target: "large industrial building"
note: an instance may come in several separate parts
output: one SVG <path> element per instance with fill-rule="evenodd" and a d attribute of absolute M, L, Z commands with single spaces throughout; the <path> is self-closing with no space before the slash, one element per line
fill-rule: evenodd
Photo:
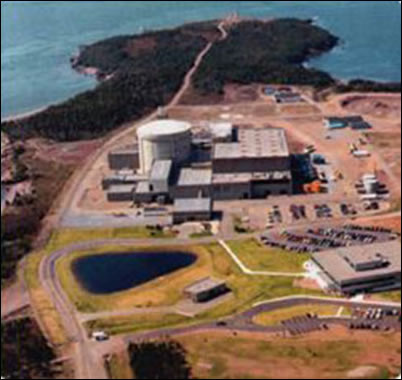
<path fill-rule="evenodd" d="M 380 243 L 368 246 L 356 246 L 337 249 L 333 251 L 322 252 L 314 254 L 313 261 L 320 271 L 322 277 L 328 285 L 329 289 L 346 294 L 350 295 L 400 289 L 401 287 L 401 244 L 396 241 L 385 243 Z"/>
<path fill-rule="evenodd" d="M 114 175 L 103 179 L 103 188 L 110 193 L 107 198 L 113 201 L 126 200 L 132 196 L 132 201 L 138 204 L 150 203 L 175 204 L 176 215 L 182 213 L 176 219 L 191 219 L 188 214 L 193 212 L 197 220 L 204 216 L 210 216 L 213 201 L 249 199 L 263 199 L 273 195 L 292 195 L 293 189 L 290 154 L 285 131 L 278 128 L 235 128 L 229 123 L 212 123 L 208 131 L 201 136 L 193 136 L 190 123 L 172 120 L 159 120 L 142 126 L 138 131 L 138 160 L 135 159 L 135 149 L 112 152 L 109 158 L 109 165 L 111 170 L 120 169 Z M 208 159 L 201 164 L 195 159 L 202 150 Z M 133 163 L 131 175 L 121 168 Z"/>

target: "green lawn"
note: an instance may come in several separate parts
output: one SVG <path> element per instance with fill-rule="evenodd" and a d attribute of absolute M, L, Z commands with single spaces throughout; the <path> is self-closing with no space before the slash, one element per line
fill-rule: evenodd
<path fill-rule="evenodd" d="M 303 265 L 310 257 L 309 255 L 290 252 L 278 249 L 274 249 L 268 248 L 255 239 L 250 239 L 248 240 L 228 242 L 228 245 L 244 264 L 250 269 L 254 271 L 263 271 L 282 272 L 297 273 L 304 272 Z"/>
<path fill-rule="evenodd" d="M 393 302 L 401 303 L 401 291 L 396 291 L 392 292 L 389 292 L 381 293 L 375 296 L 375 298 Z"/>
<path fill-rule="evenodd" d="M 156 228 L 138 227 L 125 227 L 121 228 L 85 228 L 81 229 L 71 228 L 65 228 L 55 231 L 49 244 L 49 248 L 65 246 L 79 242 L 98 240 L 119 239 L 171 239 L 176 237 L 176 234 L 172 232 L 165 232 Z"/>
<path fill-rule="evenodd" d="M 201 255 L 202 264 L 195 267 L 193 271 L 189 268 L 169 277 L 161 282 L 152 282 L 136 290 L 116 294 L 109 297 L 98 297 L 89 295 L 76 288 L 71 279 L 65 282 L 61 274 L 62 282 L 68 293 L 75 301 L 77 306 L 83 307 L 88 311 L 99 311 L 103 309 L 115 310 L 120 307 L 125 308 L 136 305 L 142 300 L 142 306 L 166 306 L 175 304 L 181 298 L 182 289 L 196 280 L 209 275 L 221 279 L 226 280 L 233 293 L 233 297 L 226 302 L 192 319 L 182 319 L 176 320 L 171 317 L 167 319 L 145 321 L 138 321 L 138 316 L 115 319 L 111 318 L 96 321 L 96 326 L 105 328 L 113 334 L 126 333 L 146 329 L 155 329 L 165 327 L 167 322 L 169 327 L 184 323 L 199 323 L 214 320 L 247 310 L 258 302 L 293 295 L 323 295 L 320 291 L 309 290 L 294 286 L 294 279 L 286 277 L 253 277 L 243 274 L 237 266 L 218 243 L 191 248 L 193 252 L 198 251 Z M 152 298 L 157 296 L 151 304 L 146 305 Z M 64 268 L 68 268 L 64 262 Z M 112 327 L 116 322 L 116 328 Z"/>
<path fill-rule="evenodd" d="M 191 323 L 192 319 L 187 317 L 176 314 L 150 314 L 142 314 L 124 317 L 113 317 L 113 318 L 97 320 L 85 323 L 85 326 L 89 334 L 94 331 L 105 331 L 110 335 L 114 335 L 128 333 L 134 333 L 139 331 L 143 331 L 166 328 L 173 326 L 183 325 Z"/>

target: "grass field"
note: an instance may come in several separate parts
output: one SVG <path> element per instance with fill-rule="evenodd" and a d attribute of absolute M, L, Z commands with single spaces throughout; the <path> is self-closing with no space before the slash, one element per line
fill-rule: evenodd
<path fill-rule="evenodd" d="M 197 264 L 159 281 L 154 281 L 140 288 L 107 297 L 98 297 L 89 295 L 77 286 L 69 268 L 74 257 L 70 257 L 58 267 L 64 287 L 78 306 L 90 312 L 122 308 L 126 309 L 133 306 L 143 305 L 143 307 L 152 306 L 172 306 L 180 299 L 182 289 L 196 280 L 209 275 L 221 279 L 226 280 L 234 295 L 226 302 L 190 320 L 182 319 L 177 320 L 169 319 L 167 326 L 164 320 L 151 320 L 149 324 L 145 321 L 138 321 L 138 316 L 119 318 L 111 318 L 99 320 L 94 323 L 98 328 L 102 327 L 114 334 L 134 332 L 144 329 L 155 329 L 168 326 L 172 327 L 180 324 L 210 321 L 247 310 L 257 302 L 293 295 L 322 295 L 322 292 L 295 287 L 293 278 L 284 277 L 250 277 L 242 273 L 220 245 L 214 244 L 191 248 L 192 252 L 198 252 L 200 258 Z M 187 252 L 191 247 L 186 247 Z"/>
<path fill-rule="evenodd" d="M 178 338 L 188 352 L 188 356 L 192 365 L 194 378 L 211 379 L 310 379 L 335 379 L 348 378 L 351 371 L 367 366 L 374 368 L 370 376 L 365 378 L 392 378 L 398 373 L 400 366 L 400 334 L 386 335 L 368 332 L 351 334 L 347 330 L 339 329 L 323 333 L 317 333 L 304 337 L 285 339 L 275 336 L 240 334 L 236 336 L 228 333 L 216 333 L 194 334 Z"/>
<path fill-rule="evenodd" d="M 85 326 L 89 334 L 94 331 L 104 331 L 111 335 L 123 334 L 128 332 L 133 333 L 140 331 L 144 331 L 158 329 L 167 328 L 172 326 L 187 325 L 192 323 L 192 319 L 187 317 L 176 314 L 147 314 L 142 314 L 126 317 L 114 317 L 112 318 L 87 322 Z"/>
<path fill-rule="evenodd" d="M 303 265 L 310 257 L 304 254 L 298 254 L 277 249 L 268 248 L 263 245 L 254 239 L 228 242 L 228 244 L 233 251 L 239 258 L 249 269 L 256 271 L 288 272 L 293 273 L 300 273 L 304 272 Z"/>
<path fill-rule="evenodd" d="M 58 247 L 65 246 L 79 242 L 99 240 L 118 239 L 168 239 L 176 237 L 175 233 L 171 232 L 166 232 L 151 228 L 143 227 L 124 227 L 122 228 L 105 228 L 83 229 L 64 228 L 56 231 L 53 235 L 48 248 L 53 249 L 54 246 Z"/>
<path fill-rule="evenodd" d="M 392 292 L 387 292 L 378 294 L 373 297 L 376 299 L 388 301 L 394 302 L 401 303 L 401 291 L 396 291 Z"/>
<path fill-rule="evenodd" d="M 254 318 L 254 322 L 259 325 L 266 326 L 274 326 L 278 325 L 283 321 L 288 320 L 295 317 L 308 315 L 308 313 L 317 315 L 320 317 L 325 317 L 336 316 L 340 308 L 336 306 L 324 305 L 302 305 L 274 311 L 274 312 L 263 313 L 259 315 Z"/>

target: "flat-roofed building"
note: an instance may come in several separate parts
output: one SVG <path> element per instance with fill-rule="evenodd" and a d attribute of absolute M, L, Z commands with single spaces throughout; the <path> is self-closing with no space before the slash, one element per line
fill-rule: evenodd
<path fill-rule="evenodd" d="M 136 185 L 140 182 L 145 180 L 148 178 L 143 176 L 134 174 L 115 174 L 113 175 L 107 176 L 103 178 L 102 182 L 102 186 L 103 190 L 108 190 L 111 186 L 118 185 Z"/>
<path fill-rule="evenodd" d="M 225 173 L 215 174 L 213 177 L 213 194 L 214 200 L 258 199 L 262 199 L 276 195 L 291 195 L 293 192 L 293 184 L 291 171 L 268 172 L 236 173 Z"/>
<path fill-rule="evenodd" d="M 131 146 L 123 148 L 118 149 L 113 151 L 108 154 L 108 159 L 109 169 L 118 171 L 120 170 L 127 169 L 135 170 L 139 168 L 139 153 L 138 146 L 134 145 L 136 146 Z"/>
<path fill-rule="evenodd" d="M 211 278 L 205 278 L 191 285 L 184 289 L 184 293 L 186 297 L 190 298 L 194 303 L 201 303 L 210 301 L 229 292 L 229 288 L 227 286 L 225 281 L 218 280 Z"/>
<path fill-rule="evenodd" d="M 107 200 L 110 202 L 133 202 L 134 198 L 135 185 L 113 185 L 108 189 L 107 194 Z"/>
<path fill-rule="evenodd" d="M 354 130 L 365 130 L 372 129 L 372 125 L 365 121 L 363 117 L 359 115 L 352 115 L 354 116 L 336 117 L 328 117 L 324 119 L 324 124 L 329 130 L 340 129 L 344 128 L 349 127 Z"/>
<path fill-rule="evenodd" d="M 219 142 L 228 143 L 233 141 L 234 135 L 234 129 L 232 123 L 228 122 L 216 122 L 214 123 L 210 123 L 209 128 L 212 138 L 213 141 L 217 143 Z"/>
<path fill-rule="evenodd" d="M 172 176 L 173 170 L 173 162 L 170 160 L 158 160 L 153 163 L 152 168 L 150 173 L 149 182 L 152 192 L 159 194 L 168 194 Z"/>
<path fill-rule="evenodd" d="M 289 104 L 302 102 L 303 100 L 302 96 L 298 93 L 294 92 L 288 92 L 281 91 L 275 94 L 275 99 L 278 104 Z"/>
<path fill-rule="evenodd" d="M 320 270 L 323 278 L 327 281 L 329 288 L 349 295 L 382 291 L 400 289 L 401 285 L 401 244 L 396 241 L 385 243 L 379 243 L 371 245 L 357 246 L 342 248 L 331 251 L 317 253 L 313 255 L 313 261 Z"/>
<path fill-rule="evenodd" d="M 203 169 L 183 168 L 180 172 L 176 187 L 173 191 L 175 198 L 210 198 L 212 195 L 212 169 Z"/>
<path fill-rule="evenodd" d="M 291 165 L 290 154 L 285 131 L 283 129 L 275 128 L 254 129 L 250 128 L 242 128 L 238 130 L 238 142 L 232 143 L 219 143 L 214 146 L 213 153 L 213 169 L 214 173 L 232 173 L 230 172 L 245 173 L 290 170 Z"/>
<path fill-rule="evenodd" d="M 220 201 L 248 199 L 252 198 L 251 182 L 252 176 L 250 173 L 220 173 L 213 175 L 213 194 L 214 200 Z"/>
<path fill-rule="evenodd" d="M 212 214 L 213 203 L 211 198 L 195 198 L 193 199 L 176 199 L 174 203 L 173 218 L 174 223 L 178 224 L 182 223 L 200 221 L 207 221 L 211 220 Z"/>

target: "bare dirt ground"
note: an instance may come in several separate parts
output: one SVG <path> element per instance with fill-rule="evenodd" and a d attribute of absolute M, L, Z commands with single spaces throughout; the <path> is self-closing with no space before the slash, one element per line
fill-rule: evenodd
<path fill-rule="evenodd" d="M 343 99 L 341 104 L 345 110 L 352 113 L 362 114 L 372 116 L 376 118 L 386 118 L 393 119 L 400 118 L 401 112 L 401 100 L 400 96 L 393 97 L 380 95 L 373 97 L 360 96 L 356 95 L 357 96 L 350 96 L 345 99 Z"/>
<path fill-rule="evenodd" d="M 375 366 L 375 375 L 379 375 L 383 369 L 395 374 L 400 368 L 400 333 L 382 334 L 367 332 L 351 332 L 342 328 L 335 328 L 326 333 L 320 332 L 296 338 L 286 339 L 282 337 L 273 335 L 261 335 L 239 334 L 235 336 L 227 333 L 200 334 L 185 336 L 178 339 L 184 344 L 193 362 L 195 376 L 199 378 L 226 378 L 239 379 L 243 377 L 265 379 L 285 379 L 300 378 L 309 379 L 347 378 L 351 371 L 360 371 L 364 368 Z"/>
<path fill-rule="evenodd" d="M 394 231 L 401 233 L 401 217 L 397 216 L 395 216 L 395 217 L 379 219 L 376 220 L 370 219 L 359 221 L 358 224 L 364 226 L 369 226 L 385 228 L 389 228 L 393 230 Z"/>
<path fill-rule="evenodd" d="M 401 128 L 396 127 L 394 133 L 393 131 L 387 132 L 374 132 L 368 134 L 368 139 L 378 151 L 384 159 L 389 165 L 395 175 L 400 178 L 401 176 Z"/>
<path fill-rule="evenodd" d="M 28 141 L 28 146 L 35 149 L 35 153 L 34 158 L 38 158 L 44 161 L 55 161 L 70 165 L 78 164 L 87 158 L 92 153 L 101 146 L 102 141 L 98 140 L 67 143 L 56 143 L 38 139 Z"/>

